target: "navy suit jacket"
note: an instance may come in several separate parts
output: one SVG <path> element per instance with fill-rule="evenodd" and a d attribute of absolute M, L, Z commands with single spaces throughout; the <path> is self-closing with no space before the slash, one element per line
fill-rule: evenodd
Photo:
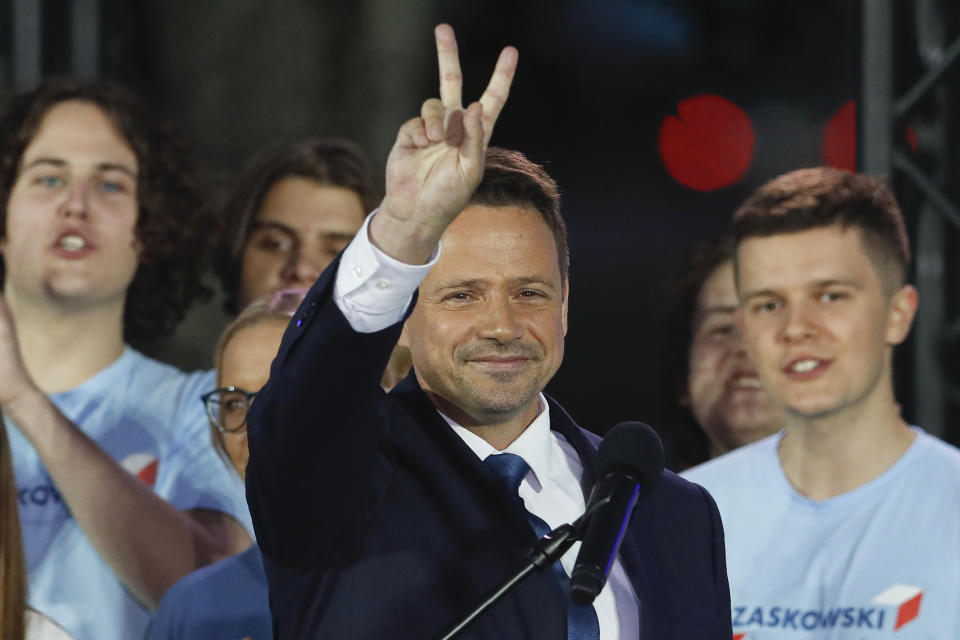
<path fill-rule="evenodd" d="M 493 587 L 520 568 L 536 537 L 516 500 L 439 415 L 411 375 L 388 395 L 381 390 L 379 382 L 402 324 L 369 335 L 354 332 L 332 299 L 337 262 L 312 287 L 285 334 L 268 382 L 253 404 L 248 419 L 250 458 L 247 470 L 247 495 L 268 578 L 275 637 L 292 639 L 432 639 L 477 603 Z M 639 502 L 619 554 L 641 604 L 641 639 L 730 640 L 732 634 L 722 526 L 715 503 L 705 490 L 666 471 L 654 491 Z M 532 574 L 460 637 L 493 640 L 566 639 L 565 598 L 552 571 Z M 594 480 L 597 437 L 579 428 L 556 402 L 549 398 L 551 426 L 573 445 L 582 459 L 585 497 Z"/>

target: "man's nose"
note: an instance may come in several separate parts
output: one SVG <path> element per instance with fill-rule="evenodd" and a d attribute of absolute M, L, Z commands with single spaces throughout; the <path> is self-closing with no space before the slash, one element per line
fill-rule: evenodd
<path fill-rule="evenodd" d="M 62 206 L 61 212 L 65 217 L 72 218 L 78 217 L 84 219 L 88 216 L 89 209 L 87 185 L 81 181 L 77 181 L 66 190 L 66 199 Z"/>
<path fill-rule="evenodd" d="M 524 330 L 520 323 L 508 297 L 503 295 L 493 295 L 484 304 L 484 314 L 483 321 L 480 326 L 479 337 L 504 343 L 523 338 Z"/>
<path fill-rule="evenodd" d="M 301 249 L 294 252 L 284 267 L 282 275 L 284 280 L 293 285 L 308 287 L 312 285 L 330 262 Z"/>
<path fill-rule="evenodd" d="M 784 322 L 781 333 L 783 339 L 789 342 L 797 342 L 808 338 L 816 332 L 813 314 L 809 305 L 803 302 L 796 302 L 788 305 L 786 310 Z"/>

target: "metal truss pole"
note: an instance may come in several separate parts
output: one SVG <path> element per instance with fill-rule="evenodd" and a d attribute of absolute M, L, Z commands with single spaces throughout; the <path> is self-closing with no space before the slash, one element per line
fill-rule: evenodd
<path fill-rule="evenodd" d="M 888 175 L 895 171 L 912 183 L 923 198 L 914 232 L 916 272 L 915 282 L 920 298 L 920 306 L 914 327 L 913 362 L 914 419 L 928 431 L 941 437 L 945 435 L 946 402 L 948 389 L 939 354 L 947 322 L 946 237 L 951 228 L 960 231 L 960 211 L 943 190 L 949 160 L 946 143 L 948 118 L 952 115 L 942 80 L 946 72 L 960 57 L 960 37 L 947 46 L 941 0 L 917 0 L 913 3 L 919 57 L 927 70 L 898 100 L 894 95 L 894 0 L 863 0 L 863 79 L 861 107 L 861 166 L 866 173 Z M 895 132 L 902 130 L 907 118 L 921 102 L 931 107 L 929 121 L 914 123 L 929 168 L 923 166 L 895 143 Z"/>
<path fill-rule="evenodd" d="M 884 176 L 889 175 L 892 167 L 893 115 L 894 96 L 893 91 L 893 0 L 864 0 L 862 7 L 863 24 L 862 31 L 862 79 L 860 109 L 860 166 L 865 173 Z"/>

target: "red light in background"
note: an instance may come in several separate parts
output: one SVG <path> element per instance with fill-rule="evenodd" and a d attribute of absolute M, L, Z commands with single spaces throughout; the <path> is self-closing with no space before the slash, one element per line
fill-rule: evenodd
<path fill-rule="evenodd" d="M 824 130 L 822 142 L 822 151 L 824 163 L 828 166 L 853 172 L 856 172 L 856 102 L 851 100 L 843 104 L 828 121 Z"/>
<path fill-rule="evenodd" d="M 700 191 L 712 191 L 732 185 L 742 178 L 751 165 L 755 144 L 755 136 L 751 122 L 743 110 L 729 100 L 716 95 L 699 95 L 682 100 L 677 106 L 677 116 L 668 116 L 663 119 L 659 134 L 659 152 L 663 163 L 672 177 L 685 186 Z"/>
<path fill-rule="evenodd" d="M 857 127 L 856 112 L 856 102 L 852 100 L 843 104 L 828 121 L 824 130 L 822 142 L 822 150 L 824 163 L 828 166 L 855 172 L 856 166 Z M 916 130 L 910 125 L 906 132 L 907 143 L 912 151 L 916 153 L 919 147 Z"/>
<path fill-rule="evenodd" d="M 919 144 L 917 134 L 913 126 L 909 126 L 907 130 L 907 140 L 910 147 L 915 154 L 919 148 Z"/>

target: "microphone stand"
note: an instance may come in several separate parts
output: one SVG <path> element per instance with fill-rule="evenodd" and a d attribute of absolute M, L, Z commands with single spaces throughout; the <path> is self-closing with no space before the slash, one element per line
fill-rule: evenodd
<path fill-rule="evenodd" d="M 579 518 L 571 524 L 564 524 L 544 535 L 526 554 L 527 563 L 518 571 L 489 592 L 473 610 L 438 636 L 437 640 L 451 640 L 519 584 L 531 573 L 553 565 L 576 542 L 582 539 L 585 529 L 585 525 L 591 515 L 602 506 L 610 502 L 610 497 L 605 497 L 594 504 Z"/>
<path fill-rule="evenodd" d="M 473 610 L 439 636 L 437 640 L 450 640 L 455 637 L 474 621 L 511 591 L 531 573 L 553 565 L 583 535 L 578 525 L 583 518 L 572 524 L 564 524 L 543 536 L 526 554 L 527 563 L 518 571 L 489 592 Z"/>

